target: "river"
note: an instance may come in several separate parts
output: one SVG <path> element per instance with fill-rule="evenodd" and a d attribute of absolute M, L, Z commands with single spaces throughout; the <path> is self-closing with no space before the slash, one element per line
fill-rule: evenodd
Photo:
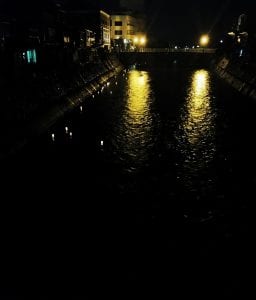
<path fill-rule="evenodd" d="M 246 273 L 249 268 L 251 257 L 250 248 L 250 218 L 252 203 L 255 198 L 255 150 L 254 141 L 256 125 L 255 118 L 256 104 L 241 96 L 217 77 L 210 69 L 180 68 L 174 64 L 171 68 L 138 69 L 134 66 L 114 78 L 102 90 L 97 91 L 72 113 L 61 120 L 42 136 L 33 139 L 23 151 L 8 160 L 3 168 L 5 174 L 3 182 L 4 189 L 7 193 L 3 198 L 8 208 L 4 214 L 8 216 L 7 236 L 15 236 L 13 245 L 27 247 L 33 239 L 33 250 L 29 259 L 36 260 L 36 270 L 50 264 L 46 273 L 50 276 L 53 260 L 58 271 L 75 267 L 77 274 L 87 266 L 83 274 L 101 281 L 115 280 L 120 276 L 127 280 L 162 279 L 175 278 L 175 282 L 193 282 L 193 289 L 198 289 L 193 278 L 196 270 L 200 270 L 200 282 L 206 287 L 215 286 L 216 290 L 223 290 L 228 294 L 235 292 L 247 281 Z M 37 254 L 43 252 L 38 262 Z M 69 255 L 72 251 L 72 263 Z"/>

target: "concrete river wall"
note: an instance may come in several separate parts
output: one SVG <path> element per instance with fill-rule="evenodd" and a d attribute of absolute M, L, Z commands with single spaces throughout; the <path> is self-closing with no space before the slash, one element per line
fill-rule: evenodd
<path fill-rule="evenodd" d="M 0 152 L 0 159 L 5 157 L 15 152 L 20 149 L 33 137 L 42 133 L 48 129 L 58 120 L 66 114 L 83 103 L 86 98 L 90 96 L 98 90 L 112 77 L 116 75 L 123 67 L 115 55 L 107 54 L 105 56 L 96 56 L 93 62 L 78 66 L 63 67 L 63 69 L 54 70 L 51 72 L 44 72 L 36 70 L 22 70 L 21 74 L 16 74 L 16 77 L 12 77 L 3 88 L 2 101 L 0 113 L 0 123 L 2 130 L 2 134 Z"/>
<path fill-rule="evenodd" d="M 217 74 L 238 91 L 242 94 L 251 98 L 256 99 L 256 67 L 250 64 L 237 59 L 233 59 L 225 56 L 219 59 L 216 64 L 216 70 Z"/>

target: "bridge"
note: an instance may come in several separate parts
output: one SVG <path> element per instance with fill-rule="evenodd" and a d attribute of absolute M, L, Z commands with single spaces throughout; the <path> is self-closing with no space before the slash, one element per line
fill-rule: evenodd
<path fill-rule="evenodd" d="M 177 48 L 179 49 L 173 48 L 141 48 L 137 50 L 123 51 L 120 52 L 124 53 L 185 53 L 204 54 L 214 54 L 216 51 L 216 49 L 212 48 Z"/>
<path fill-rule="evenodd" d="M 213 59 L 215 55 L 216 49 L 208 48 L 184 48 L 180 49 L 166 48 L 141 48 L 136 51 L 122 51 L 118 53 L 120 59 L 123 64 L 127 66 L 134 64 L 140 65 L 144 67 L 147 66 L 149 67 L 152 66 L 156 67 L 169 65 L 186 66 L 194 66 L 205 67 L 209 66 Z"/>

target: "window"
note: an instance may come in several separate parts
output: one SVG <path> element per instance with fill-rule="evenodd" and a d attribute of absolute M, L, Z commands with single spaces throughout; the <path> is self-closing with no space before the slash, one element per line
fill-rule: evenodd
<path fill-rule="evenodd" d="M 122 21 L 115 21 L 115 26 L 122 26 Z"/>
<path fill-rule="evenodd" d="M 115 30 L 115 35 L 122 35 L 122 30 Z"/>
<path fill-rule="evenodd" d="M 26 51 L 26 55 L 27 63 L 30 64 L 35 64 L 37 63 L 37 59 L 36 50 L 34 49 L 32 50 L 28 50 Z"/>
<path fill-rule="evenodd" d="M 64 36 L 64 43 L 70 43 L 70 37 L 68 36 Z"/>

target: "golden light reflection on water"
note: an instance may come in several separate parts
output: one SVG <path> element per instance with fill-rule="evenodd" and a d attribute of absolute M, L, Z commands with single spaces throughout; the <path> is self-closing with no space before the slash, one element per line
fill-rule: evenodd
<path fill-rule="evenodd" d="M 123 115 L 123 121 L 122 131 L 120 134 L 121 140 L 123 152 L 126 157 L 124 158 L 136 165 L 137 165 L 143 162 L 147 159 L 152 140 L 152 115 L 151 111 L 152 95 L 150 80 L 150 77 L 148 73 L 143 71 L 134 70 L 129 73 L 128 77 L 127 100 Z"/>
<path fill-rule="evenodd" d="M 195 145 L 200 142 L 200 140 L 204 139 L 207 133 L 212 127 L 212 119 L 210 101 L 210 89 L 209 72 L 205 70 L 199 70 L 194 73 L 192 78 L 192 82 L 191 86 L 189 90 L 187 102 L 187 117 L 184 123 L 184 127 L 187 138 L 190 144 Z"/>
<path fill-rule="evenodd" d="M 211 84 L 210 75 L 207 70 L 199 70 L 193 73 L 188 91 L 186 102 L 183 110 L 180 139 L 180 145 L 183 156 L 186 176 L 199 176 L 198 172 L 203 171 L 207 168 L 212 161 L 216 149 L 215 142 L 215 113 L 212 106 Z"/>
<path fill-rule="evenodd" d="M 128 84 L 128 98 L 126 110 L 126 117 L 128 122 L 132 127 L 135 133 L 143 134 L 143 131 L 141 131 L 141 126 L 147 125 L 150 120 L 148 100 L 150 91 L 149 80 L 148 73 L 144 72 L 135 71 L 130 74 Z"/>

